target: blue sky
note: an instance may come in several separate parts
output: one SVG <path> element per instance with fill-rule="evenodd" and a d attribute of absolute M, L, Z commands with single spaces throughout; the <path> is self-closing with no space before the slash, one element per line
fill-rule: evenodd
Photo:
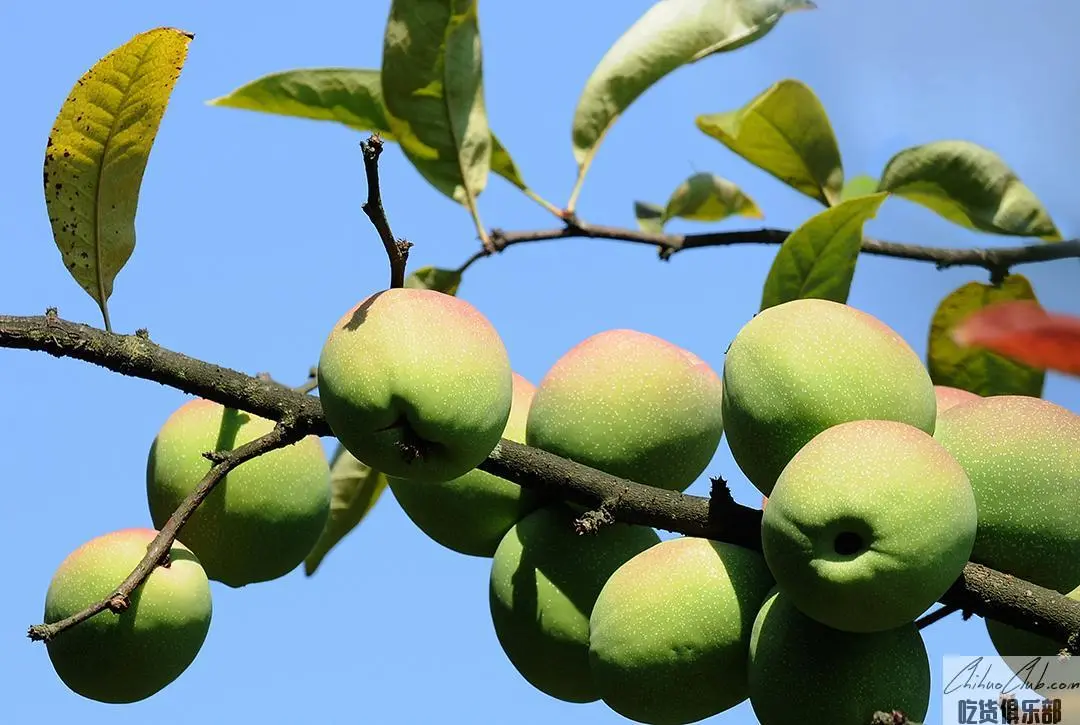
<path fill-rule="evenodd" d="M 329 327 L 352 303 L 387 284 L 384 252 L 360 208 L 365 192 L 357 133 L 331 125 L 206 106 L 204 102 L 268 72 L 306 66 L 378 67 L 388 2 L 208 3 L 159 4 L 116 1 L 104 4 L 3 4 L 5 111 L 0 122 L 7 148 L 0 175 L 0 314 L 39 314 L 52 305 L 66 318 L 100 325 L 96 306 L 68 275 L 52 242 L 41 187 L 41 166 L 49 127 L 73 83 L 96 59 L 141 31 L 165 24 L 196 33 L 151 157 L 140 199 L 136 252 L 118 278 L 109 311 L 118 332 L 146 327 L 155 341 L 194 356 L 298 384 L 315 361 Z M 171 389 L 37 353 L 0 350 L 0 454 L 5 462 L 0 539 L 4 576 L 0 613 L 0 722 L 114 723 L 119 716 L 175 722 L 573 723 L 623 723 L 601 703 L 571 706 L 538 693 L 517 676 L 494 640 L 487 608 L 488 561 L 442 550 L 413 527 L 389 495 L 309 580 L 300 569 L 280 580 L 235 591 L 215 584 L 212 632 L 197 660 L 177 682 L 147 701 L 121 709 L 80 699 L 59 683 L 41 646 L 25 640 L 25 628 L 40 619 L 45 590 L 57 564 L 81 542 L 115 529 L 149 524 L 143 487 L 146 453 L 159 426 L 187 397 Z M 643 96 L 613 128 L 594 163 L 578 209 L 591 222 L 633 226 L 633 200 L 663 201 L 691 172 L 710 171 L 735 180 L 760 204 L 770 226 L 793 227 L 820 208 L 695 130 L 695 115 L 734 109 L 783 77 L 803 80 L 819 95 L 838 134 L 847 174 L 878 173 L 893 152 L 946 137 L 972 140 L 998 151 L 1048 207 L 1066 237 L 1080 234 L 1074 195 L 1080 140 L 1074 128 L 1080 92 L 1071 63 L 1080 7 L 1062 0 L 1028 6 L 1001 0 L 882 0 L 871 4 L 821 0 L 819 11 L 790 15 L 767 38 L 743 50 L 682 69 Z M 730 339 L 754 313 L 775 248 L 694 249 L 664 265 L 646 247 L 573 239 L 519 247 L 471 268 L 460 294 L 485 312 L 503 336 L 516 370 L 534 382 L 571 346 L 595 332 L 623 326 L 659 335 L 696 353 L 720 370 Z M 560 205 L 574 182 L 569 120 L 586 77 L 610 44 L 651 4 L 646 0 L 600 3 L 554 0 L 544 3 L 481 3 L 489 120 L 535 190 Z M 413 240 L 412 265 L 456 266 L 476 249 L 475 230 L 463 209 L 428 187 L 392 145 L 383 156 L 383 196 L 396 233 Z M 849 302 L 884 319 L 924 355 L 929 321 L 938 301 L 961 283 L 986 277 L 970 269 L 936 271 L 932 265 L 864 257 L 859 264 Z M 1001 245 L 1010 241 L 966 232 L 905 201 L 889 200 L 866 231 L 886 239 L 946 246 Z M 553 218 L 494 176 L 480 203 L 486 224 L 514 230 L 555 226 Z M 1075 260 L 1023 268 L 1046 307 L 1080 314 Z M 936 680 L 945 653 L 991 653 L 983 624 L 955 618 L 925 633 Z M 732 479 L 737 499 L 757 504 L 723 443 L 707 473 Z M 1044 396 L 1080 412 L 1080 382 L 1051 374 Z M 738 219 L 711 226 L 677 221 L 672 230 L 747 227 Z M 751 720 L 746 704 L 715 721 Z M 706 492 L 705 476 L 690 491 Z"/>

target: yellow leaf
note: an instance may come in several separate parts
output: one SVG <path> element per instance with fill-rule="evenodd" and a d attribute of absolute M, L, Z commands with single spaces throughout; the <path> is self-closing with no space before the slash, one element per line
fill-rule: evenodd
<path fill-rule="evenodd" d="M 54 240 L 71 275 L 100 306 L 107 330 L 110 326 L 107 307 L 115 277 L 133 253 L 135 242 L 135 218 L 141 181 L 162 116 L 184 62 L 192 34 L 173 28 L 159 28 L 139 34 L 101 59 L 78 80 L 60 110 L 49 137 L 44 164 L 44 192 Z"/>

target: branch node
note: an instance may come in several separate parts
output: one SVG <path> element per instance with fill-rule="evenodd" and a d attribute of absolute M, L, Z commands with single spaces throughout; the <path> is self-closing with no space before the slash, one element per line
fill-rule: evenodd
<path fill-rule="evenodd" d="M 615 513 L 628 492 L 628 487 L 624 486 L 617 493 L 604 499 L 597 508 L 587 511 L 573 522 L 575 532 L 579 535 L 590 535 L 598 533 L 604 526 L 614 524 L 618 522 Z"/>
<path fill-rule="evenodd" d="M 488 239 L 488 244 L 484 247 L 488 255 L 500 252 L 506 248 L 507 242 L 505 230 L 498 228 L 494 228 L 489 232 Z"/>
<path fill-rule="evenodd" d="M 228 457 L 230 453 L 229 451 L 207 451 L 202 453 L 202 456 L 216 465 L 225 461 Z"/>
<path fill-rule="evenodd" d="M 590 535 L 595 534 L 606 525 L 614 524 L 616 520 L 612 512 L 612 507 L 609 501 L 605 501 L 601 506 L 595 509 L 587 511 L 573 522 L 575 533 L 579 535 Z"/>
<path fill-rule="evenodd" d="M 108 600 L 107 608 L 112 612 L 118 614 L 126 611 L 130 606 L 130 601 L 129 597 L 121 593 L 116 593 Z"/>

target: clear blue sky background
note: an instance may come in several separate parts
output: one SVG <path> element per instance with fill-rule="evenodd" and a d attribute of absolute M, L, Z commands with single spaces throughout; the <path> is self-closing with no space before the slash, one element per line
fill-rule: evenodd
<path fill-rule="evenodd" d="M 359 207 L 365 191 L 357 134 L 333 125 L 209 107 L 203 102 L 271 71 L 303 66 L 378 67 L 388 2 L 220 3 L 105 3 L 3 3 L 4 111 L 0 121 L 6 151 L 0 170 L 0 313 L 39 314 L 52 304 L 67 318 L 100 325 L 97 309 L 65 271 L 50 234 L 41 187 L 41 166 L 49 127 L 73 83 L 99 57 L 146 28 L 173 24 L 196 34 L 149 163 L 139 208 L 137 249 L 118 279 L 110 310 L 117 331 L 148 327 L 156 342 L 204 359 L 298 384 L 315 361 L 330 326 L 349 306 L 386 283 L 385 255 Z M 235 591 L 215 584 L 213 627 L 199 658 L 177 682 L 148 701 L 120 709 L 78 698 L 52 672 L 44 647 L 25 639 L 26 627 L 40 620 L 45 590 L 56 566 L 75 546 L 107 531 L 150 523 L 144 496 L 144 459 L 158 427 L 187 397 L 173 390 L 38 353 L 0 350 L 0 450 L 4 465 L 0 525 L 0 723 L 115 723 L 118 716 L 157 722 L 620 723 L 603 704 L 569 705 L 539 694 L 520 678 L 497 646 L 487 610 L 488 560 L 458 556 L 420 535 L 389 495 L 310 580 L 299 570 L 280 580 Z M 819 11 L 789 16 L 761 43 L 678 71 L 644 96 L 610 132 L 588 179 L 579 210 L 590 221 L 633 226 L 632 200 L 662 201 L 690 173 L 709 170 L 735 180 L 760 203 L 770 225 L 794 227 L 820 207 L 737 158 L 693 127 L 696 114 L 734 109 L 780 78 L 800 78 L 820 95 L 840 140 L 847 174 L 878 173 L 893 152 L 945 137 L 970 139 L 998 151 L 1045 202 L 1066 236 L 1080 235 L 1075 172 L 1080 153 L 1074 38 L 1080 6 L 1060 0 L 1030 6 L 999 0 L 820 1 Z M 755 311 L 775 248 L 696 249 L 662 265 L 649 248 L 580 239 L 515 248 L 470 270 L 460 293 L 489 316 L 506 341 L 515 369 L 535 383 L 567 349 L 594 332 L 624 326 L 660 335 L 701 355 L 720 371 L 728 342 Z M 569 124 L 577 97 L 594 63 L 651 2 L 554 0 L 542 4 L 483 2 L 481 12 L 490 121 L 538 193 L 562 205 L 574 180 Z M 424 183 L 393 146 L 383 162 L 384 197 L 395 231 L 415 242 L 412 265 L 457 265 L 477 248 L 468 214 Z M 887 321 L 924 355 L 930 318 L 939 299 L 960 284 L 986 277 L 970 268 L 938 272 L 932 265 L 863 258 L 849 301 Z M 967 233 L 910 204 L 890 199 L 867 232 L 888 239 L 947 246 L 999 245 L 1010 241 Z M 553 218 L 493 176 L 481 207 L 488 225 L 519 229 L 553 227 Z M 1077 261 L 1024 267 L 1046 307 L 1080 314 Z M 943 653 L 991 653 L 982 622 L 956 618 L 926 632 L 937 687 Z M 740 501 L 759 503 L 722 445 L 707 473 L 731 478 Z M 1080 382 L 1050 374 L 1045 397 L 1080 412 Z M 751 721 L 747 703 L 720 721 Z M 708 228 L 678 222 L 672 230 Z"/>

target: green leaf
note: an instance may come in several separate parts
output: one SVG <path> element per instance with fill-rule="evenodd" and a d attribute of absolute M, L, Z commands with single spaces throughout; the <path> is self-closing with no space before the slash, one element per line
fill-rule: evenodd
<path fill-rule="evenodd" d="M 665 208 L 658 205 L 647 202 L 639 201 L 634 202 L 635 215 L 639 228 L 643 231 L 649 233 L 659 234 L 663 233 L 664 216 Z"/>
<path fill-rule="evenodd" d="M 254 111 L 314 120 L 337 122 L 358 131 L 379 133 L 383 141 L 396 141 L 390 127 L 389 115 L 383 100 L 379 70 L 350 68 L 313 68 L 289 70 L 273 73 L 241 86 L 228 94 L 208 101 L 209 105 Z M 492 140 L 491 170 L 524 191 L 528 188 L 508 151 L 493 133 Z"/>
<path fill-rule="evenodd" d="M 575 111 L 572 128 L 573 150 L 579 169 L 579 186 L 602 139 L 621 114 L 648 89 L 674 70 L 714 54 L 743 47 L 763 37 L 772 30 L 786 12 L 815 7 L 809 0 L 662 0 L 653 5 L 609 48 L 587 81 Z"/>
<path fill-rule="evenodd" d="M 763 215 L 756 203 L 731 181 L 709 173 L 698 173 L 690 177 L 677 188 L 669 199 L 665 212 L 665 221 L 676 217 L 700 221 L 718 221 L 733 215 L 762 219 Z"/>
<path fill-rule="evenodd" d="M 1045 371 L 1022 364 L 982 348 L 959 346 L 952 338 L 952 331 L 971 314 L 997 302 L 1025 300 L 1038 302 L 1030 283 L 1023 275 L 1011 274 L 998 286 L 970 282 L 953 291 L 938 306 L 931 323 L 928 350 L 928 368 L 934 384 L 960 388 L 983 396 L 1000 395 L 1025 395 L 1035 397 L 1041 396 L 1045 379 Z"/>
<path fill-rule="evenodd" d="M 756 203 L 731 181 L 709 173 L 697 173 L 690 177 L 675 189 L 664 208 L 641 202 L 635 202 L 635 213 L 640 227 L 645 230 L 660 233 L 667 222 L 675 217 L 698 221 L 718 221 L 733 215 L 759 219 L 764 217 Z"/>
<path fill-rule="evenodd" d="M 482 59 L 476 0 L 393 0 L 385 31 L 381 72 L 381 85 L 392 131 L 407 156 L 428 181 L 445 194 L 475 211 L 475 200 L 485 187 L 491 164 L 492 146 L 483 96 Z"/>
<path fill-rule="evenodd" d="M 898 153 L 887 163 L 879 188 L 927 207 L 953 223 L 975 230 L 1006 235 L 1039 237 L 1046 241 L 1061 241 L 1061 236 L 1044 206 L 997 154 L 976 144 L 967 141 L 945 140 L 909 148 Z"/>
<path fill-rule="evenodd" d="M 54 240 L 72 277 L 99 304 L 107 329 L 111 329 L 107 305 L 116 276 L 134 252 L 136 215 L 141 182 L 157 132 L 193 35 L 174 28 L 159 28 L 139 34 L 101 59 L 77 81 L 60 110 L 49 137 L 44 162 L 44 193 Z"/>
<path fill-rule="evenodd" d="M 385 475 L 360 462 L 339 444 L 331 463 L 331 476 L 332 494 L 330 516 L 321 536 L 305 560 L 305 575 L 312 576 L 329 551 L 359 524 L 372 509 L 386 488 L 387 482 Z"/>
<path fill-rule="evenodd" d="M 508 151 L 493 133 L 491 139 L 491 171 L 501 176 L 522 191 L 527 191 L 528 187 L 524 181 L 520 171 L 513 160 Z"/>
<path fill-rule="evenodd" d="M 878 180 L 873 177 L 865 175 L 859 175 L 847 181 L 843 186 L 841 190 L 840 196 L 841 202 L 851 198 L 873 194 L 878 191 Z"/>
<path fill-rule="evenodd" d="M 802 298 L 817 298 L 846 303 L 863 239 L 863 225 L 874 216 L 888 195 L 883 192 L 871 195 L 856 197 L 840 203 L 813 216 L 791 234 L 778 251 L 765 283 L 761 309 Z"/>
<path fill-rule="evenodd" d="M 426 266 L 409 275 L 404 282 L 405 288 L 426 289 L 433 290 L 450 295 L 455 295 L 462 279 L 462 275 L 459 271 L 443 269 L 430 266 Z"/>
<path fill-rule="evenodd" d="M 385 141 L 394 141 L 382 95 L 379 70 L 373 69 L 329 68 L 311 68 L 290 70 L 269 74 L 239 87 L 226 95 L 210 100 L 209 105 L 233 108 L 314 120 L 337 122 L 355 130 L 378 132 Z"/>
<path fill-rule="evenodd" d="M 842 161 L 838 145 L 825 110 L 813 91 L 800 81 L 788 79 L 774 84 L 738 110 L 699 116 L 695 122 L 699 129 L 748 161 L 797 190 L 829 206 L 837 204 L 840 200 L 843 177 Z"/>

